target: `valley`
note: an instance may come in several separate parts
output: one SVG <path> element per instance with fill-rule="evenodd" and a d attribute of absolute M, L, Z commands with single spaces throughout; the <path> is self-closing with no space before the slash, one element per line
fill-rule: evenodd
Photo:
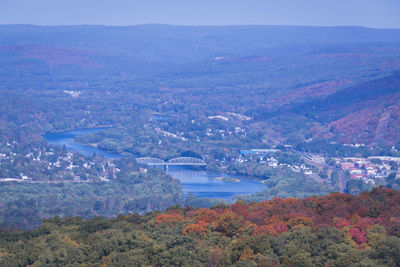
<path fill-rule="evenodd" d="M 173 205 L 208 207 L 227 201 L 263 201 L 278 197 L 307 197 L 335 192 L 358 193 L 380 185 L 398 189 L 398 164 L 392 160 L 372 164 L 369 159 L 375 156 L 400 157 L 399 108 L 400 31 L 393 29 L 371 29 L 359 27 L 315 27 L 285 26 L 185 27 L 166 25 L 142 25 L 129 27 L 0 25 L 0 163 L 2 225 L 8 229 L 38 227 L 41 219 L 54 216 L 108 217 L 135 212 L 142 214 L 157 210 L 164 210 Z M 206 162 L 207 168 L 200 170 L 189 170 L 170 166 L 167 172 L 135 162 L 134 158 L 152 157 L 165 161 L 182 157 L 192 157 Z M 349 158 L 357 158 L 365 168 L 354 166 L 347 172 L 341 168 Z M 20 221 L 22 217 L 34 218 L 29 221 Z M 73 210 L 77 204 L 83 209 Z"/>
<path fill-rule="evenodd" d="M 76 267 L 176 267 L 400 267 L 400 0 L 308 0 L 192 1 L 172 0 L 132 1 L 0 0 L 0 267 Z"/>

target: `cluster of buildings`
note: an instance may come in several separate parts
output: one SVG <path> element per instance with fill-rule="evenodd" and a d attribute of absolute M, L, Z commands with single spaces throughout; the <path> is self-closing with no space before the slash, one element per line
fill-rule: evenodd
<path fill-rule="evenodd" d="M 240 150 L 240 157 L 236 161 L 240 163 L 248 161 L 252 161 L 256 160 L 260 164 L 265 164 L 269 167 L 275 168 L 280 167 L 289 167 L 292 171 L 300 173 L 301 172 L 307 175 L 312 175 L 313 173 L 312 169 L 304 164 L 299 164 L 301 165 L 283 163 L 279 162 L 279 160 L 270 154 L 276 153 L 282 151 L 279 149 L 251 149 L 249 150 Z M 325 162 L 325 159 L 323 157 L 322 159 L 318 158 L 319 161 Z"/>
<path fill-rule="evenodd" d="M 246 137 L 247 135 L 245 128 L 241 127 L 235 127 L 233 131 L 229 130 L 218 129 L 212 130 L 214 129 L 208 128 L 207 127 L 205 135 L 209 137 L 212 136 L 219 136 L 223 139 L 226 135 L 227 136 L 233 135 Z"/>
<path fill-rule="evenodd" d="M 227 116 L 218 115 L 208 116 L 208 119 L 214 120 L 212 119 L 218 119 L 224 121 L 229 121 L 228 115 L 230 117 L 234 119 L 236 119 L 242 121 L 248 121 L 252 119 L 252 118 L 249 117 L 242 114 L 230 112 L 227 113 L 228 116 Z"/>
<path fill-rule="evenodd" d="M 72 182 L 91 181 L 108 181 L 115 178 L 119 170 L 112 161 L 100 158 L 86 158 L 78 154 L 76 154 L 51 147 L 38 147 L 30 148 L 28 152 L 24 149 L 18 149 L 14 143 L 8 143 L 4 145 L 0 145 L 0 166 L 6 166 L 4 169 L 0 168 L 0 175 L 1 181 L 38 181 L 42 180 L 45 181 L 68 180 Z"/>
<path fill-rule="evenodd" d="M 323 165 L 327 162 L 326 161 L 324 157 L 320 155 L 311 153 L 302 153 L 303 157 L 312 162 L 315 163 Z"/>
<path fill-rule="evenodd" d="M 187 141 L 187 139 L 182 136 L 185 133 L 181 132 L 180 135 L 175 134 L 167 131 L 162 130 L 161 128 L 157 127 L 156 129 L 155 127 L 155 131 L 162 134 L 165 137 L 170 137 L 182 140 L 183 141 Z M 163 141 L 159 140 L 159 144 L 163 143 L 161 142 Z"/>
<path fill-rule="evenodd" d="M 400 157 L 380 156 L 374 156 L 366 158 L 350 157 L 338 158 L 334 158 L 337 167 L 339 165 L 343 172 L 347 173 L 351 179 L 360 179 L 367 183 L 375 184 L 377 179 L 386 179 L 390 174 L 394 174 L 396 179 L 400 179 Z M 319 170 L 323 170 L 323 168 L 329 168 L 325 158 L 323 156 L 313 153 L 299 152 L 307 164 L 292 164 L 280 163 L 278 159 L 272 155 L 277 152 L 281 151 L 278 149 L 249 149 L 249 150 L 240 150 L 240 156 L 236 161 L 240 163 L 241 162 L 255 161 L 260 164 L 265 164 L 269 167 L 287 167 L 291 169 L 295 172 L 301 172 L 307 175 L 313 175 L 313 167 Z"/>
<path fill-rule="evenodd" d="M 395 157 L 383 156 L 373 156 L 375 157 L 361 158 L 352 157 L 340 158 L 335 158 L 336 164 L 340 166 L 342 170 L 349 173 L 351 179 L 361 179 L 368 183 L 375 184 L 375 179 L 383 179 L 387 177 L 392 173 L 395 173 L 396 178 L 400 178 L 400 172 L 399 168 L 400 164 L 400 158 Z"/>
<path fill-rule="evenodd" d="M 221 129 L 217 129 L 213 130 L 214 129 L 208 128 L 206 130 L 206 134 L 208 137 L 213 136 L 221 136 L 223 139 L 226 135 L 227 136 L 233 135 L 246 137 L 247 135 L 246 130 L 244 127 L 240 126 L 235 126 L 234 129 L 230 128 L 225 130 Z M 226 116 L 218 115 L 208 116 L 207 118 L 211 120 L 229 121 L 230 119 L 238 121 L 248 121 L 253 119 L 249 117 L 242 114 L 235 113 L 231 112 L 228 112 Z"/>

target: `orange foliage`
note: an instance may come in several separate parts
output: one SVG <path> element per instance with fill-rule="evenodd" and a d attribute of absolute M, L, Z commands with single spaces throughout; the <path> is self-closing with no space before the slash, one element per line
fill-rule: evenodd
<path fill-rule="evenodd" d="M 197 222 L 201 222 L 208 223 L 208 224 L 214 221 L 218 218 L 218 214 L 214 211 L 207 208 L 202 209 L 198 210 L 197 210 L 194 216 Z"/>
<path fill-rule="evenodd" d="M 177 222 L 184 221 L 184 216 L 179 213 L 175 212 L 171 213 L 165 214 L 162 214 L 158 215 L 155 219 L 156 224 L 165 223 L 173 222 Z"/>
<path fill-rule="evenodd" d="M 183 235 L 186 235 L 193 232 L 197 234 L 198 234 L 202 235 L 206 233 L 207 229 L 207 224 L 201 223 L 197 223 L 193 224 L 190 224 L 186 226 L 183 230 Z"/>
<path fill-rule="evenodd" d="M 242 261 L 246 260 L 251 259 L 254 257 L 254 251 L 250 248 L 245 248 L 243 251 L 242 255 L 240 256 L 239 260 Z"/>
<path fill-rule="evenodd" d="M 253 234 L 253 235 L 257 236 L 258 235 L 266 235 L 268 231 L 268 229 L 266 225 L 261 225 L 263 226 L 257 226 Z"/>
<path fill-rule="evenodd" d="M 265 225 L 258 227 L 257 228 L 254 233 L 256 235 L 266 234 L 270 235 L 279 236 L 281 233 L 289 231 L 288 230 L 287 224 L 276 216 L 271 216 L 273 217 L 266 218 L 265 221 Z"/>
<path fill-rule="evenodd" d="M 233 212 L 234 210 L 234 212 L 243 216 L 246 215 L 249 209 L 250 205 L 246 203 L 240 203 L 238 202 L 234 204 L 230 207 Z"/>
<path fill-rule="evenodd" d="M 293 228 L 295 229 L 306 226 L 311 226 L 313 221 L 312 220 L 311 218 L 303 216 L 294 216 L 290 218 L 289 219 L 287 224 L 289 228 Z"/>
<path fill-rule="evenodd" d="M 238 230 L 242 227 L 244 223 L 244 219 L 240 216 L 233 212 L 229 210 L 225 212 L 219 217 L 219 219 L 212 224 L 212 228 L 215 230 L 225 234 L 228 236 L 233 236 L 238 233 Z"/>
<path fill-rule="evenodd" d="M 344 218 L 335 218 L 334 221 L 335 219 L 335 224 L 337 228 L 341 229 L 350 225 L 350 222 Z"/>
<path fill-rule="evenodd" d="M 263 235 L 267 234 L 268 235 L 279 236 L 281 233 L 289 231 L 288 230 L 287 226 L 285 223 L 281 222 L 278 222 L 276 223 L 265 225 L 258 227 L 257 228 L 254 233 L 254 235 Z"/>

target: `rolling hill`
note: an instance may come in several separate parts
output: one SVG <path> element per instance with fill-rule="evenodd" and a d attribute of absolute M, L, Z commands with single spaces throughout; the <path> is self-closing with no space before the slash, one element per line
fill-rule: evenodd
<path fill-rule="evenodd" d="M 33 98 L 30 102 L 35 103 L 35 120 L 58 121 L 47 125 L 47 129 L 58 129 L 108 123 L 123 125 L 128 119 L 121 120 L 121 111 L 138 117 L 136 106 L 141 108 L 141 121 L 152 112 L 169 113 L 203 121 L 210 115 L 236 112 L 254 118 L 247 126 L 265 139 L 275 144 L 297 138 L 313 137 L 334 139 L 343 142 L 398 144 L 400 140 L 398 117 L 399 113 L 398 101 L 400 58 L 400 30 L 351 27 L 246 26 L 206 27 L 159 25 L 143 25 L 127 27 L 92 26 L 64 26 L 0 25 L 0 94 L 21 99 Z M 43 118 L 49 116 L 48 107 L 64 108 L 57 118 Z M 81 111 L 98 109 L 96 117 L 83 112 L 78 115 L 67 107 L 73 106 Z M 65 97 L 65 91 L 81 91 L 81 96 L 72 100 Z M 16 108 L 4 97 L 1 103 L 7 111 Z M 58 120 L 67 117 L 68 122 Z"/>

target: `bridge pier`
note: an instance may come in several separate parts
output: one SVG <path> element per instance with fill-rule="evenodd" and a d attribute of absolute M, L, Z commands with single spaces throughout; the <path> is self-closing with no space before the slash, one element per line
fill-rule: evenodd
<path fill-rule="evenodd" d="M 167 171 L 168 171 L 168 165 L 166 163 L 164 166 L 164 170 Z"/>

